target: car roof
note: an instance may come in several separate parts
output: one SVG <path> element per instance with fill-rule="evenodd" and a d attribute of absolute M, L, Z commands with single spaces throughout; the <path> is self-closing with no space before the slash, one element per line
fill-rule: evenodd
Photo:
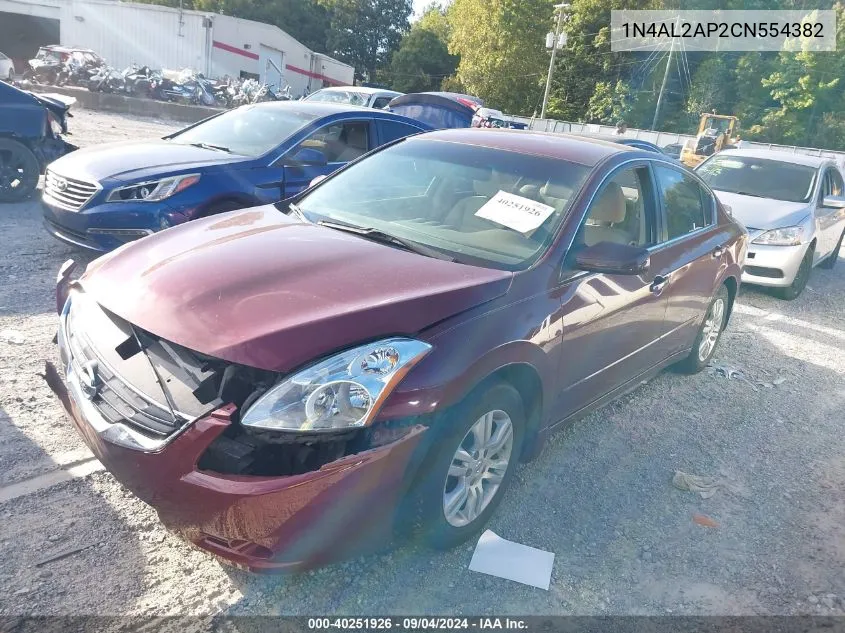
<path fill-rule="evenodd" d="M 634 152 L 639 150 L 627 146 L 587 137 L 567 134 L 519 130 L 492 129 L 486 128 L 460 128 L 429 132 L 413 138 L 444 141 L 484 147 L 565 160 L 592 167 L 610 156 L 624 152 Z"/>
<path fill-rule="evenodd" d="M 393 119 L 414 125 L 422 130 L 432 129 L 429 125 L 415 119 L 393 113 L 389 111 L 360 106 L 323 102 L 314 102 L 303 100 L 293 101 L 269 101 L 246 105 L 241 107 L 273 108 L 286 109 L 316 119 L 324 118 L 342 114 L 349 114 L 357 118 L 372 119 L 376 118 L 387 119 Z"/>
<path fill-rule="evenodd" d="M 775 150 L 757 149 L 732 149 L 722 150 L 718 155 L 741 156 L 771 160 L 813 167 L 818 167 L 833 162 L 831 158 L 823 156 L 814 156 Z"/>
<path fill-rule="evenodd" d="M 625 144 L 640 143 L 659 149 L 657 145 L 650 141 L 635 138 L 609 135 L 593 134 L 584 134 L 578 136 L 614 143 L 625 145 Z"/>
<path fill-rule="evenodd" d="M 320 89 L 318 92 L 331 92 L 352 91 L 364 94 L 372 94 L 399 95 L 403 94 L 403 93 L 387 89 L 376 88 L 363 86 L 333 86 Z"/>

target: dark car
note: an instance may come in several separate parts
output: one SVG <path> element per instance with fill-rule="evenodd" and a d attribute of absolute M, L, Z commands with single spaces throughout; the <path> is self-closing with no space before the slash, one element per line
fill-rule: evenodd
<path fill-rule="evenodd" d="M 627 392 L 670 364 L 695 373 L 709 363 L 736 296 L 748 238 L 700 178 L 660 155 L 580 138 L 516 131 L 450 130 L 407 137 L 339 171 L 291 202 L 231 212 L 166 230 L 93 262 L 79 281 L 69 285 L 70 263 L 61 271 L 56 300 L 61 312 L 59 342 L 68 382 L 48 367 L 47 377 L 94 453 L 123 484 L 157 509 L 162 521 L 200 547 L 248 569 L 291 569 L 320 564 L 386 539 L 394 528 L 417 529 L 432 546 L 449 547 L 474 536 L 491 516 L 519 461 L 536 455 L 549 432 Z"/>
<path fill-rule="evenodd" d="M 483 101 L 469 95 L 447 92 L 426 92 L 406 94 L 395 98 L 387 106 L 390 111 L 405 116 L 424 122 L 434 129 L 466 128 L 471 127 L 474 116 L 479 107 L 483 107 Z"/>
<path fill-rule="evenodd" d="M 55 98 L 23 91 L 0 80 L 0 202 L 13 202 L 23 200 L 37 188 L 39 178 L 48 163 L 76 149 L 74 145 L 66 142 L 61 135 L 67 133 L 67 118 L 69 114 L 69 106 Z"/>
<path fill-rule="evenodd" d="M 303 191 L 315 177 L 328 174 L 376 147 L 407 135 L 430 129 L 426 124 L 386 112 L 361 107 L 307 102 L 269 102 L 243 106 L 217 115 L 161 139 L 105 144 L 86 148 L 50 165 L 46 175 L 43 202 L 45 228 L 59 240 L 95 251 L 108 251 L 156 231 L 189 220 L 247 206 L 278 201 Z"/>

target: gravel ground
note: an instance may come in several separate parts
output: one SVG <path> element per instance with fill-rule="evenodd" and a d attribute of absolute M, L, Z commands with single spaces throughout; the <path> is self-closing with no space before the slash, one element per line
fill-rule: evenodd
<path fill-rule="evenodd" d="M 551 589 L 547 592 L 467 570 L 473 546 L 437 554 L 410 545 L 297 576 L 251 576 L 226 567 L 166 532 L 152 509 L 136 499 L 104 471 L 71 479 L 63 473 L 89 465 L 91 456 L 39 376 L 44 359 L 57 356 L 51 340 L 56 326 L 53 290 L 56 269 L 75 251 L 54 241 L 42 230 L 37 202 L 1 206 L 0 299 L 0 587 L 0 615 L 91 614 L 158 615 L 196 614 L 708 614 L 842 614 L 845 607 L 845 436 L 841 431 L 845 406 L 845 261 L 833 271 L 815 270 L 807 292 L 796 302 L 782 302 L 758 290 L 744 289 L 716 356 L 717 364 L 742 369 L 749 381 L 721 377 L 707 372 L 689 378 L 666 372 L 614 404 L 553 437 L 539 459 L 522 467 L 490 527 L 503 537 L 556 553 Z M 78 110 L 70 126 L 79 145 L 162 135 L 172 129 L 163 123 Z M 726 484 L 707 500 L 670 484 L 674 470 L 721 478 Z M 11 486 L 31 486 L 35 491 L 6 501 Z M 43 563 L 46 558 L 79 548 L 65 558 Z"/>

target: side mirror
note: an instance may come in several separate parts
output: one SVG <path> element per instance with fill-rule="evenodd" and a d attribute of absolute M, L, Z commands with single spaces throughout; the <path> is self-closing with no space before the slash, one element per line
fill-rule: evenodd
<path fill-rule="evenodd" d="M 822 202 L 822 206 L 826 208 L 842 209 L 845 208 L 845 196 L 830 195 L 824 197 Z"/>
<path fill-rule="evenodd" d="M 595 245 L 583 248 L 576 254 L 575 263 L 577 269 L 592 272 L 625 275 L 634 275 L 642 273 L 648 269 L 650 263 L 648 249 L 628 245 L 609 242 L 600 242 Z"/>
<path fill-rule="evenodd" d="M 319 183 L 323 180 L 327 178 L 327 176 L 325 175 L 318 175 L 310 181 L 309 186 L 309 188 L 314 186 Z"/>
<path fill-rule="evenodd" d="M 324 166 L 328 164 L 327 158 L 324 153 L 316 149 L 310 148 L 301 148 L 291 156 L 285 159 L 285 164 L 293 166 Z"/>

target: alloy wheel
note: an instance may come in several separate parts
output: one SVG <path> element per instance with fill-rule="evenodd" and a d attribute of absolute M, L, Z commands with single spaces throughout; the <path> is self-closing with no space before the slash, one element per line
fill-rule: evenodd
<path fill-rule="evenodd" d="M 725 308 L 725 302 L 721 297 L 717 297 L 710 307 L 703 326 L 701 340 L 698 351 L 699 360 L 703 362 L 710 356 L 716 345 L 722 328 Z"/>
<path fill-rule="evenodd" d="M 514 438 L 513 426 L 510 416 L 502 410 L 492 410 L 481 416 L 467 432 L 453 456 L 443 490 L 443 512 L 448 523 L 455 527 L 462 527 L 470 524 L 479 517 L 497 494 L 510 464 Z"/>

